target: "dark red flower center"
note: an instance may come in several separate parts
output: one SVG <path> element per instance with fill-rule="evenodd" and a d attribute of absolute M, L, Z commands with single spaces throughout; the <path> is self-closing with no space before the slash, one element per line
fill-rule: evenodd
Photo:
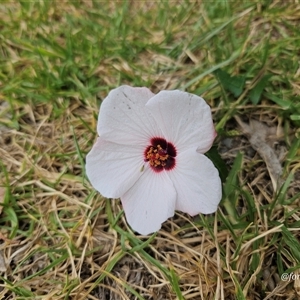
<path fill-rule="evenodd" d="M 145 158 L 145 162 L 149 162 L 150 167 L 156 172 L 159 172 L 163 170 L 170 170 L 174 168 L 176 163 L 175 156 L 176 158 L 177 152 L 175 146 L 171 143 L 167 142 L 164 138 L 152 138 L 150 142 L 151 142 L 151 145 L 147 146 L 144 153 Z"/>

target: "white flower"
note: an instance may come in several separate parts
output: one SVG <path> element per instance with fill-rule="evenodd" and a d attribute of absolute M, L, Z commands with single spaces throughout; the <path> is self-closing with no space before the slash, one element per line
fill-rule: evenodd
<path fill-rule="evenodd" d="M 99 136 L 95 144 L 86 157 L 86 171 L 92 185 L 97 190 L 106 198 L 121 198 L 127 220 L 134 230 L 145 235 L 159 230 L 163 222 L 174 215 L 175 209 L 185 212 L 192 216 L 200 213 L 207 214 L 215 212 L 221 199 L 221 182 L 217 170 L 209 159 L 203 153 L 209 150 L 216 135 L 211 115 L 210 108 L 203 99 L 195 95 L 177 90 L 169 91 L 162 91 L 155 95 L 148 88 L 135 88 L 127 86 L 122 86 L 111 91 L 101 105 L 97 129 Z"/>

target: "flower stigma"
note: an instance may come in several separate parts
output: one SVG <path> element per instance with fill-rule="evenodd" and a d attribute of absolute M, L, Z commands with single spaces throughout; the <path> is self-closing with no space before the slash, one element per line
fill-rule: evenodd
<path fill-rule="evenodd" d="M 150 167 L 156 172 L 160 172 L 163 170 L 170 170 L 174 168 L 175 166 L 175 158 L 177 154 L 175 147 L 172 143 L 167 142 L 165 139 L 161 138 L 152 138 L 151 141 L 151 145 L 147 146 L 147 147 L 144 153 L 145 158 L 145 162 L 149 162 Z"/>

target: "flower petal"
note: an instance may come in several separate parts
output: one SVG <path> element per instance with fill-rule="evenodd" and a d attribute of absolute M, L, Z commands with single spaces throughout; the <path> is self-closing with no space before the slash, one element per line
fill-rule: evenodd
<path fill-rule="evenodd" d="M 97 140 L 93 147 L 86 157 L 86 172 L 89 179 L 94 188 L 100 192 L 104 197 L 111 198 L 119 198 L 130 189 L 142 174 L 141 169 L 144 164 L 143 155 L 143 147 L 120 145 L 103 140 L 100 136 Z"/>
<path fill-rule="evenodd" d="M 106 140 L 120 144 L 133 145 L 147 145 L 151 137 L 161 135 L 161 132 L 157 126 L 155 121 L 150 113 L 145 108 L 146 102 L 155 95 L 147 88 L 137 88 L 126 86 L 122 86 L 111 91 L 105 99 L 104 99 L 100 109 L 97 128 L 98 134 Z"/>
<path fill-rule="evenodd" d="M 176 156 L 177 164 L 174 170 L 167 172 L 176 189 L 177 193 L 176 209 L 189 214 L 192 216 L 199 213 L 208 214 L 216 211 L 222 196 L 222 192 L 221 181 L 217 170 L 209 159 L 202 154 L 198 153 L 194 150 L 188 150 Z"/>
<path fill-rule="evenodd" d="M 146 107 L 150 110 L 158 125 L 162 131 L 165 138 L 169 141 L 175 144 L 179 152 L 186 150 L 189 148 L 198 148 L 199 153 L 204 153 L 209 150 L 216 135 L 214 127 L 210 108 L 202 98 L 195 95 L 177 90 L 172 91 L 161 91 L 147 102 Z"/>
<path fill-rule="evenodd" d="M 148 166 L 144 171 L 143 174 L 132 188 L 121 198 L 127 220 L 129 224 L 133 229 L 141 234 L 146 235 L 159 230 L 161 228 L 161 224 L 169 218 L 174 215 L 176 198 L 176 192 L 174 187 L 166 172 L 156 173 L 151 170 Z"/>

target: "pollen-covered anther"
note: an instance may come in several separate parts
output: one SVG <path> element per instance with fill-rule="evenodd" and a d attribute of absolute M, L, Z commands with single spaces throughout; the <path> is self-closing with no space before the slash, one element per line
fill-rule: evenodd
<path fill-rule="evenodd" d="M 149 163 L 151 166 L 156 167 L 160 166 L 164 167 L 166 165 L 165 161 L 167 160 L 169 156 L 163 148 L 159 145 L 155 146 L 157 147 L 151 146 L 149 149 L 146 154 L 146 159 Z"/>
<path fill-rule="evenodd" d="M 158 172 L 160 172 L 164 170 L 168 171 L 173 169 L 175 167 L 176 163 L 175 158 L 177 153 L 176 149 L 172 143 L 166 141 L 165 139 L 161 138 L 152 138 L 150 142 L 152 144 L 146 147 L 144 154 L 144 161 L 149 163 L 149 164 L 153 171 Z"/>

